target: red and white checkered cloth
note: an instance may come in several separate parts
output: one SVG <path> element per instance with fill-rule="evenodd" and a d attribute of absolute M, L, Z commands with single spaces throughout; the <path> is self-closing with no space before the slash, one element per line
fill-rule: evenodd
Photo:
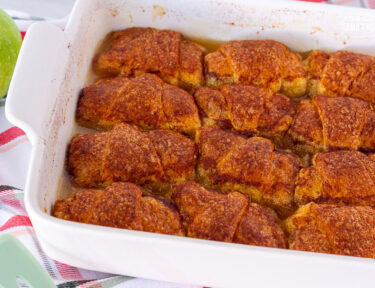
<path fill-rule="evenodd" d="M 43 252 L 34 231 L 25 209 L 23 199 L 23 191 L 30 154 L 31 150 L 31 146 L 24 132 L 20 129 L 11 125 L 5 118 L 4 113 L 4 107 L 0 107 L 0 233 L 6 233 L 11 234 L 19 239 L 32 253 L 48 272 L 55 282 L 58 287 L 82 287 L 109 288 L 114 287 L 118 288 L 123 287 L 162 288 L 173 287 L 177 288 L 198 287 L 192 286 L 141 279 L 124 276 L 117 276 L 99 272 L 89 271 L 77 268 L 61 263 L 50 258 Z M 375 9 L 375 0 L 309 0 L 312 2 L 324 2 L 330 4 L 340 4 Z M 25 23 L 22 23 L 21 27 L 25 28 Z M 0 106 L 4 106 L 4 102 L 0 102 Z"/>

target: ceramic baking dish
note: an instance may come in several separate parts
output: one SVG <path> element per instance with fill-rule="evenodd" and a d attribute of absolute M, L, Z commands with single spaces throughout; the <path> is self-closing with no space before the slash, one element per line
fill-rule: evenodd
<path fill-rule="evenodd" d="M 216 287 L 342 287 L 374 287 L 375 260 L 233 244 L 110 228 L 65 221 L 50 216 L 51 207 L 57 198 L 64 167 L 66 147 L 77 128 L 74 117 L 78 97 L 90 74 L 91 64 L 97 45 L 108 32 L 132 26 L 150 26 L 162 29 L 167 28 L 181 32 L 190 37 L 227 41 L 233 39 L 272 39 L 280 41 L 297 51 L 305 51 L 313 49 L 333 50 L 344 49 L 375 55 L 375 11 L 299 2 L 277 1 L 222 0 L 218 1 L 204 0 L 126 0 L 81 0 L 76 3 L 69 22 L 64 31 L 51 24 L 35 23 L 27 33 L 15 71 L 6 105 L 6 115 L 9 121 L 23 129 L 29 137 L 33 147 L 25 191 L 26 207 L 44 250 L 51 257 L 62 262 L 83 268 L 161 280 L 190 283 Z"/>

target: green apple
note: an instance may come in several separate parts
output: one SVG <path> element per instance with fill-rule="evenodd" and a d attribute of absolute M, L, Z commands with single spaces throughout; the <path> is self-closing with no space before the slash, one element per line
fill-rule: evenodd
<path fill-rule="evenodd" d="M 19 51 L 21 46 L 22 40 L 19 29 L 9 15 L 5 13 L 1 8 L 0 11 L 0 99 L 7 93 Z"/>

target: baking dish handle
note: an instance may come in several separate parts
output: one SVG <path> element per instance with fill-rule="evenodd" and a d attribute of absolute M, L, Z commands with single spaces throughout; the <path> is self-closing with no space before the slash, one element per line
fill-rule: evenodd
<path fill-rule="evenodd" d="M 65 67 L 69 52 L 67 35 L 60 28 L 52 24 L 46 23 L 34 23 L 28 30 L 21 48 L 9 89 L 6 101 L 5 114 L 8 120 L 13 124 L 25 131 L 32 144 L 39 138 L 43 138 L 43 133 L 45 129 L 46 114 L 45 110 L 53 104 L 64 74 L 60 71 Z"/>

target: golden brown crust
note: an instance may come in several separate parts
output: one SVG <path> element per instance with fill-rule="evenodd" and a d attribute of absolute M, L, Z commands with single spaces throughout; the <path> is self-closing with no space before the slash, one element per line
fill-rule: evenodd
<path fill-rule="evenodd" d="M 361 142 L 359 137 L 364 126 L 367 116 L 367 114 L 370 110 L 370 105 L 365 101 L 359 99 L 344 97 L 333 97 L 335 98 L 320 96 L 318 95 L 313 97 L 312 101 L 317 109 L 323 126 L 323 133 L 324 145 L 329 149 L 336 148 L 348 148 L 356 151 L 359 147 Z"/>
<path fill-rule="evenodd" d="M 373 151 L 375 147 L 375 111 L 372 110 L 368 112 L 366 121 L 360 136 L 361 143 L 360 145 L 362 150 L 369 151 Z"/>
<path fill-rule="evenodd" d="M 200 121 L 198 111 L 193 98 L 190 94 L 183 90 L 174 86 L 165 83 L 155 75 L 147 73 L 134 78 L 118 77 L 101 80 L 83 89 L 83 94 L 79 102 L 77 112 L 77 121 L 82 125 L 91 128 L 110 128 L 119 123 L 132 123 L 137 125 L 144 129 L 153 129 L 157 128 L 170 129 L 180 132 L 194 134 L 195 130 L 200 126 Z"/>
<path fill-rule="evenodd" d="M 73 138 L 70 144 L 67 159 L 67 169 L 70 175 L 73 175 L 73 184 L 74 184 L 80 187 L 100 187 L 104 181 L 104 165 L 107 152 L 108 133 L 91 133 L 93 134 L 78 135 Z"/>
<path fill-rule="evenodd" d="M 282 75 L 281 88 L 280 92 L 288 96 L 293 98 L 298 97 L 305 95 L 307 87 L 307 82 L 306 75 L 302 61 L 302 58 L 300 54 L 292 52 L 286 48 L 284 59 L 282 63 Z"/>
<path fill-rule="evenodd" d="M 187 236 L 197 238 L 228 242 L 232 242 L 233 237 L 240 219 L 244 212 L 247 205 L 247 197 L 237 192 L 233 192 L 226 194 L 207 190 L 195 182 L 185 182 L 175 187 L 172 197 L 182 217 L 184 225 L 187 231 Z"/>
<path fill-rule="evenodd" d="M 117 91 L 117 95 L 108 110 L 107 121 L 111 122 L 114 125 L 120 123 L 133 123 L 145 129 L 158 128 L 167 128 L 167 120 L 163 110 L 162 97 L 164 82 L 159 78 L 151 74 L 144 74 L 128 81 L 128 82 Z M 83 95 L 90 101 L 90 94 Z M 83 102 L 86 99 L 82 99 Z"/>
<path fill-rule="evenodd" d="M 206 87 L 200 87 L 195 91 L 194 96 L 195 100 L 200 111 L 200 113 L 203 123 L 211 124 L 211 126 L 215 126 L 216 122 L 228 120 L 228 110 L 227 103 L 225 97 L 221 91 L 219 90 Z M 204 126 L 209 126 L 208 124 Z"/>
<path fill-rule="evenodd" d="M 204 59 L 205 75 L 206 85 L 212 87 L 217 87 L 226 84 L 231 84 L 235 83 L 234 72 L 230 59 L 219 50 L 205 55 Z"/>
<path fill-rule="evenodd" d="M 285 45 L 284 48 L 284 58 L 282 64 L 282 73 L 283 81 L 282 86 L 284 82 L 291 81 L 298 78 L 305 77 L 305 70 L 302 62 L 302 58 L 300 54 L 290 51 Z M 305 94 L 301 92 L 302 93 L 301 95 Z"/>
<path fill-rule="evenodd" d="M 233 82 L 243 84 L 250 84 L 265 87 L 272 87 L 276 91 L 280 90 L 281 67 L 280 62 L 284 52 L 282 46 L 273 41 L 262 41 L 246 40 L 244 41 L 230 41 L 219 47 L 218 52 L 222 54 L 231 65 Z M 209 72 L 215 72 L 215 67 L 216 63 L 207 62 Z M 221 75 L 217 75 L 219 82 Z"/>
<path fill-rule="evenodd" d="M 271 88 L 275 93 L 282 89 L 285 94 L 292 97 L 302 96 L 306 90 L 306 84 L 305 73 L 300 56 L 288 50 L 286 46 L 279 42 L 271 40 L 245 40 L 241 41 L 230 41 L 224 44 L 215 52 L 206 55 L 205 60 L 207 85 L 215 87 L 225 84 L 248 84 L 262 87 Z"/>
<path fill-rule="evenodd" d="M 291 249 L 354 256 L 375 258 L 375 211 L 369 207 L 353 207 L 329 205 L 311 203 L 302 207 L 293 215 L 284 221 L 284 225 L 289 235 L 289 248 Z"/>
<path fill-rule="evenodd" d="M 301 228 L 293 233 L 289 236 L 288 241 L 289 249 L 306 251 L 324 253 L 332 253 L 331 245 L 330 245 L 328 237 L 325 233 L 322 233 L 315 225 L 311 227 L 307 226 L 308 227 Z"/>
<path fill-rule="evenodd" d="M 198 88 L 194 95 L 201 114 L 203 117 L 203 125 L 208 126 L 222 128 L 230 128 L 244 134 L 251 135 L 259 135 L 274 138 L 278 136 L 282 137 L 292 123 L 295 111 L 295 107 L 292 101 L 287 97 L 279 93 L 274 94 L 271 90 L 254 86 L 246 85 L 223 85 L 218 90 L 205 87 Z"/>
<path fill-rule="evenodd" d="M 320 94 L 330 96 L 349 96 L 366 100 L 375 103 L 374 81 L 375 77 L 375 58 L 367 55 L 345 51 L 338 51 L 332 54 L 319 51 L 312 51 L 306 61 L 306 70 L 309 75 L 309 95 Z"/>
<path fill-rule="evenodd" d="M 254 137 L 249 139 L 243 144 L 235 147 L 226 155 L 221 158 L 218 164 L 216 173 L 214 176 L 214 184 L 219 185 L 223 191 L 235 190 L 249 194 L 255 202 L 267 205 L 277 210 L 281 216 L 285 216 L 291 213 L 294 208 L 293 200 L 294 180 L 299 169 L 299 163 L 298 159 L 290 154 L 273 151 L 273 145 L 268 139 Z"/>
<path fill-rule="evenodd" d="M 197 156 L 197 149 L 195 144 L 188 138 L 171 131 L 161 130 L 153 130 L 146 133 L 158 155 L 166 177 L 170 179 L 174 179 L 174 184 L 183 181 L 194 179 L 194 168 L 196 164 Z"/>
<path fill-rule="evenodd" d="M 215 128 L 206 128 L 204 127 L 199 129 L 196 140 L 198 144 L 199 155 L 198 166 L 198 172 L 202 182 L 207 186 L 217 188 L 226 192 L 233 191 L 237 191 L 249 194 L 255 202 L 268 205 L 274 208 L 283 216 L 290 214 L 294 206 L 293 202 L 294 180 L 300 167 L 298 159 L 291 154 L 274 151 L 273 144 L 268 140 L 263 138 L 255 137 L 246 140 L 229 132 Z"/>
<path fill-rule="evenodd" d="M 193 177 L 194 173 L 196 154 L 196 150 L 194 142 L 187 138 L 175 132 L 163 130 L 157 130 L 149 132 L 141 132 L 137 127 L 126 124 L 120 124 L 110 131 L 76 136 L 72 141 L 69 152 L 68 163 L 68 169 L 73 177 L 73 183 L 80 187 L 96 187 L 105 186 L 116 181 L 128 181 L 138 184 L 157 183 L 161 184 L 166 182 L 175 183 Z"/>
<path fill-rule="evenodd" d="M 193 98 L 190 94 L 183 90 L 171 85 L 164 85 L 162 97 L 162 101 L 163 109 L 165 115 L 168 121 L 168 128 L 178 132 L 182 132 L 186 133 L 190 135 L 194 135 L 196 130 L 201 126 L 198 110 L 195 103 Z"/>
<path fill-rule="evenodd" d="M 217 167 L 217 175 L 228 176 L 225 178 L 221 177 L 215 181 L 225 182 L 230 181 L 256 186 L 260 190 L 267 190 L 267 188 L 262 186 L 270 184 L 270 173 L 273 164 L 272 159 L 273 145 L 271 141 L 261 138 L 254 138 L 247 139 L 243 144 L 234 147 L 225 155 L 221 157 Z"/>
<path fill-rule="evenodd" d="M 152 28 L 130 28 L 110 34 L 110 45 L 108 50 L 99 55 L 95 68 L 100 73 L 106 74 L 110 73 L 116 75 L 121 74 L 127 76 L 137 75 L 144 72 L 153 71 L 158 73 L 166 81 L 175 84 L 178 78 L 179 56 L 179 45 L 182 38 L 181 34 L 170 30 L 157 30 Z M 135 29 L 136 33 L 132 32 Z"/>
<path fill-rule="evenodd" d="M 194 88 L 202 86 L 204 82 L 203 68 L 204 54 L 202 47 L 195 43 L 186 40 L 182 40 L 180 46 L 180 65 L 179 82 L 179 86 L 180 86 L 189 91 L 192 91 Z"/>
<path fill-rule="evenodd" d="M 250 203 L 245 195 L 236 192 L 232 192 L 225 194 L 219 192 L 206 189 L 194 182 L 185 182 L 175 187 L 173 194 L 173 198 L 183 219 L 183 223 L 187 231 L 187 236 L 198 238 L 262 246 L 284 248 L 286 247 L 286 239 L 278 218 L 275 212 L 271 209 L 254 203 Z"/>
<path fill-rule="evenodd" d="M 258 120 L 263 112 L 265 99 L 269 98 L 267 94 L 272 92 L 268 89 L 264 89 L 253 86 L 235 85 L 226 85 L 221 87 L 220 91 L 222 92 L 226 100 L 227 105 L 228 109 L 228 117 L 231 123 L 235 130 L 251 133 L 253 133 L 257 130 L 258 126 Z"/>
<path fill-rule="evenodd" d="M 321 75 L 323 74 L 324 68 L 326 65 L 330 57 L 330 54 L 319 50 L 315 50 L 310 53 L 305 61 L 305 65 L 306 65 L 305 69 L 308 74 L 309 79 L 320 79 Z"/>
<path fill-rule="evenodd" d="M 146 33 L 150 33 L 153 29 L 152 28 L 132 27 L 121 31 L 116 31 L 111 33 L 107 35 L 110 39 L 110 47 L 113 48 L 120 48 L 125 44 L 137 38 Z"/>
<path fill-rule="evenodd" d="M 260 135 L 265 137 L 272 138 L 279 136 L 283 137 L 285 133 L 289 128 L 293 121 L 296 112 L 296 108 L 294 102 L 287 97 L 281 94 L 275 93 L 269 100 L 265 102 L 264 110 L 259 119 L 259 127 Z"/>
<path fill-rule="evenodd" d="M 245 244 L 278 248 L 286 248 L 286 237 L 280 225 L 280 221 L 276 213 L 270 208 L 254 203 L 249 203 L 240 221 L 234 236 L 233 242 L 238 243 Z"/>
<path fill-rule="evenodd" d="M 79 123 L 84 126 L 95 127 L 99 126 L 103 128 L 111 127 L 114 123 L 109 122 L 108 116 L 114 101 L 117 97 L 118 92 L 120 88 L 129 82 L 129 78 L 123 77 L 115 77 L 113 78 L 106 78 L 96 81 L 95 83 L 84 88 L 77 107 L 76 118 Z"/>
<path fill-rule="evenodd" d="M 203 49 L 198 45 L 183 39 L 181 34 L 177 32 L 169 30 L 159 30 L 151 28 L 130 28 L 117 32 L 112 32 L 109 36 L 109 48 L 98 56 L 95 62 L 95 70 L 100 74 L 134 76 L 145 73 L 155 73 L 168 83 L 178 85 L 190 89 L 202 85 L 203 81 L 203 71 L 202 64 L 204 53 Z"/>
<path fill-rule="evenodd" d="M 142 191 L 137 185 L 130 183 L 114 183 L 104 190 L 79 190 L 70 199 L 56 201 L 53 212 L 54 216 L 62 219 L 91 224 L 158 233 L 178 235 L 184 235 L 183 229 L 178 212 L 170 205 L 168 206 L 161 201 L 150 197 L 142 197 Z"/>
<path fill-rule="evenodd" d="M 358 77 L 352 82 L 350 92 L 352 97 L 360 98 L 368 101 L 372 103 L 375 103 L 375 63 L 371 63 L 369 68 L 359 77 Z M 372 58 L 372 62 L 375 62 L 375 58 Z"/>
<path fill-rule="evenodd" d="M 316 147 L 317 150 L 324 150 L 323 143 L 323 139 L 322 124 L 319 115 L 318 111 L 314 105 L 311 100 L 302 100 L 297 103 L 296 114 L 294 120 L 288 132 L 294 140 L 295 144 L 300 143 L 310 145 Z"/>
<path fill-rule="evenodd" d="M 361 149 L 366 150 L 375 150 L 375 116 L 371 106 L 368 102 L 358 99 L 350 97 L 332 97 L 316 95 L 311 100 L 303 100 L 298 103 L 296 116 L 292 125 L 288 132 L 295 144 L 302 144 L 306 145 L 305 153 L 327 151 L 342 149 L 357 150 Z"/>
<path fill-rule="evenodd" d="M 234 146 L 239 145 L 245 142 L 246 140 L 232 132 L 214 128 L 208 127 L 203 127 L 197 130 L 196 138 L 196 142 L 198 147 L 199 155 L 198 165 L 197 170 L 198 176 L 203 183 L 207 185 L 213 185 L 213 174 L 216 172 L 217 166 L 221 158 L 229 152 Z"/>
<path fill-rule="evenodd" d="M 331 56 L 324 69 L 323 74 L 321 78 L 321 85 L 326 89 L 328 96 L 350 96 L 350 87 L 354 79 L 361 76 L 368 68 L 369 65 L 373 62 L 372 57 L 365 55 L 350 52 L 346 51 L 337 51 Z"/>
<path fill-rule="evenodd" d="M 140 220 L 143 231 L 166 234 L 179 235 L 185 235 L 185 232 L 183 228 L 180 215 L 176 209 L 174 208 L 172 204 L 164 200 L 157 199 L 153 197 L 147 196 L 142 198 L 141 205 Z"/>
<path fill-rule="evenodd" d="M 338 151 L 336 152 L 329 152 L 317 154 L 313 161 L 313 166 L 301 170 L 297 178 L 294 199 L 298 205 L 303 205 L 311 201 L 322 203 L 327 203 L 353 205 L 362 205 L 375 207 L 375 162 L 363 153 L 355 151 Z"/>
<path fill-rule="evenodd" d="M 321 94 L 319 85 L 320 83 L 320 78 L 323 74 L 324 69 L 330 57 L 330 54 L 319 50 L 313 50 L 304 61 L 305 68 L 307 76 L 307 91 L 309 95 Z"/>
<path fill-rule="evenodd" d="M 300 159 L 296 156 L 294 154 L 280 151 L 273 151 L 272 156 L 272 168 L 270 172 L 271 177 L 268 185 L 268 189 L 263 191 L 262 201 L 264 204 L 274 208 L 281 217 L 289 216 L 291 212 L 295 210 L 295 204 L 293 199 L 293 195 L 295 187 L 295 180 L 301 167 Z"/>
<path fill-rule="evenodd" d="M 141 189 L 136 185 L 129 183 L 114 183 L 105 190 L 81 190 L 75 193 L 72 198 L 65 200 L 58 200 L 55 205 L 53 215 L 62 219 L 86 223 L 93 224 L 138 230 L 141 230 L 140 219 L 140 201 L 142 193 Z"/>
<path fill-rule="evenodd" d="M 124 124 L 120 124 L 108 133 L 108 151 L 104 161 L 105 163 L 105 170 L 102 177 L 105 179 L 105 184 L 109 184 L 118 181 L 125 181 L 140 184 L 155 182 L 165 177 L 163 167 L 150 138 L 134 126 Z"/>

